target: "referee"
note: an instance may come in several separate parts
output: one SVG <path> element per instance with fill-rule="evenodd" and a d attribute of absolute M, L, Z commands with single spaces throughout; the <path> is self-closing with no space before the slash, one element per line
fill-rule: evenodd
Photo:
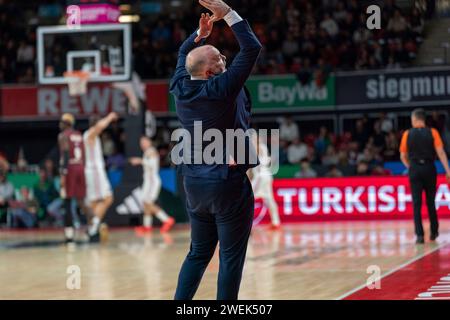
<path fill-rule="evenodd" d="M 447 180 L 450 181 L 450 171 L 446 154 L 443 148 L 443 143 L 438 131 L 433 128 L 427 128 L 425 125 L 426 115 L 424 109 L 417 109 L 412 112 L 411 118 L 412 128 L 404 133 L 401 141 L 400 148 L 401 161 L 408 169 L 409 178 L 413 202 L 414 214 L 415 231 L 417 238 L 416 244 L 424 244 L 424 232 L 422 222 L 421 210 L 422 202 L 422 191 L 425 191 L 430 224 L 430 241 L 434 241 L 438 236 L 438 221 L 435 204 L 436 186 L 437 174 L 434 162 L 436 154 L 443 165 L 445 169 Z"/>

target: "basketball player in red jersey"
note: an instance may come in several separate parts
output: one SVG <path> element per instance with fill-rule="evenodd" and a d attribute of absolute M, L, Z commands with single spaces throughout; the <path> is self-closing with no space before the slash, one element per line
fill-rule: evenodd
<path fill-rule="evenodd" d="M 76 199 L 80 208 L 84 209 L 84 200 L 86 193 L 86 188 L 84 166 L 85 157 L 84 152 L 83 136 L 80 132 L 74 129 L 75 119 L 73 115 L 69 114 L 64 114 L 61 119 L 60 124 L 60 128 L 61 132 L 58 137 L 58 141 L 60 153 L 60 166 L 61 188 L 61 196 L 64 200 L 65 216 L 65 231 L 66 243 L 73 243 L 74 239 L 74 233 L 73 220 L 71 210 L 71 205 L 72 199 Z"/>

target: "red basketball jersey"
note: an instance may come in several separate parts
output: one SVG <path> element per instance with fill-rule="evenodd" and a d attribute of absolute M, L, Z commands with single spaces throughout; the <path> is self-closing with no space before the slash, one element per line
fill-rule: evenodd
<path fill-rule="evenodd" d="M 84 149 L 83 136 L 79 131 L 72 129 L 66 129 L 62 134 L 67 138 L 69 146 L 69 165 L 84 165 L 85 158 Z"/>
<path fill-rule="evenodd" d="M 68 139 L 69 151 L 69 160 L 67 170 L 66 179 L 65 194 L 64 198 L 72 198 L 83 199 L 85 196 L 86 189 L 84 167 L 85 156 L 83 139 L 82 135 L 79 131 L 71 129 L 67 129 L 61 133 Z"/>

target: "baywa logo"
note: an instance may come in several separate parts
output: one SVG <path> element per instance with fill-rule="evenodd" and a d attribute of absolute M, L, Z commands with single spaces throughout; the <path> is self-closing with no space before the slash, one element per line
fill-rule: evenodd
<path fill-rule="evenodd" d="M 410 102 L 410 101 L 420 97 L 429 97 L 450 96 L 450 76 L 441 75 L 427 76 L 385 77 L 384 75 L 379 75 L 378 77 L 367 80 L 366 85 L 366 94 L 367 98 L 372 100 L 385 99 L 393 99 L 398 100 L 401 102 Z"/>
<path fill-rule="evenodd" d="M 254 167 L 258 165 L 263 165 L 274 174 L 278 172 L 279 166 L 278 156 L 279 154 L 279 129 L 273 129 L 269 130 L 265 129 L 256 130 L 251 128 L 245 131 L 241 129 L 229 129 L 221 130 L 213 128 L 203 130 L 202 121 L 195 121 L 193 127 L 189 130 L 181 128 L 174 131 L 171 136 L 171 141 L 176 143 L 170 154 L 172 162 L 176 165 L 226 165 L 230 166 L 241 165 L 250 167 Z M 261 157 L 265 158 L 263 162 L 259 161 Z"/>
<path fill-rule="evenodd" d="M 326 101 L 328 98 L 328 90 L 327 86 L 317 87 L 315 83 L 311 82 L 310 84 L 304 85 L 297 81 L 291 85 L 277 85 L 272 82 L 265 82 L 263 81 L 258 84 L 258 101 L 262 103 L 282 103 L 288 106 L 292 106 L 299 102 L 310 101 Z"/>

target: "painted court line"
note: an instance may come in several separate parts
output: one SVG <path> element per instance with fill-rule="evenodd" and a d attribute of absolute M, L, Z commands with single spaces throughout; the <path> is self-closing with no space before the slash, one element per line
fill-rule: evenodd
<path fill-rule="evenodd" d="M 380 280 L 398 271 L 419 260 L 441 249 L 449 243 L 445 242 L 427 252 L 425 252 L 409 260 L 395 268 L 382 275 L 380 278 Z M 357 292 L 366 288 L 367 284 L 365 283 L 355 288 L 336 298 L 334 299 L 337 300 L 342 300 Z"/>

